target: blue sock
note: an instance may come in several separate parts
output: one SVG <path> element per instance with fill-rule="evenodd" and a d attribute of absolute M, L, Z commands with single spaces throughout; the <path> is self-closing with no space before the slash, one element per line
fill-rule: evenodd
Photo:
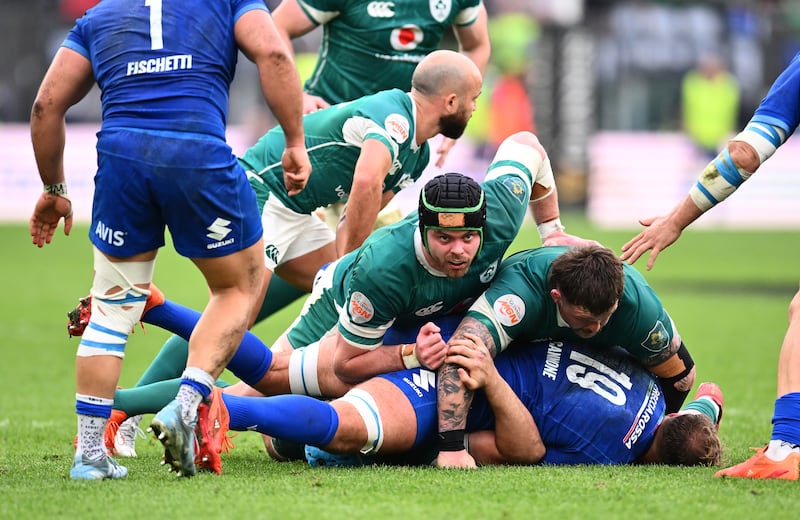
<path fill-rule="evenodd" d="M 148 310 L 142 317 L 142 322 L 154 325 L 174 333 L 188 341 L 191 334 L 201 316 L 200 312 L 169 300 L 166 300 L 162 305 L 158 305 Z"/>
<path fill-rule="evenodd" d="M 255 335 L 248 331 L 244 335 L 242 342 L 228 365 L 228 369 L 243 381 L 251 386 L 259 382 L 264 376 L 269 368 L 272 358 L 272 353 L 266 345 Z M 188 341 L 193 330 L 201 316 L 200 312 L 169 300 L 165 300 L 164 304 L 153 307 L 143 315 L 142 320 L 146 323 L 157 326 L 174 333 Z"/>
<path fill-rule="evenodd" d="M 221 396 L 230 416 L 230 430 L 245 431 L 254 429 L 258 432 L 289 441 L 323 447 L 331 442 L 338 428 L 338 413 L 329 403 L 308 396 L 298 395 L 284 395 L 269 397 L 245 397 L 222 393 Z"/>
<path fill-rule="evenodd" d="M 272 352 L 267 345 L 262 342 L 257 336 L 247 331 L 244 336 L 232 359 L 228 363 L 227 368 L 235 375 L 244 382 L 251 386 L 255 386 L 262 379 L 269 369 L 272 359 Z"/>
<path fill-rule="evenodd" d="M 781 440 L 796 445 L 800 445 L 800 392 L 795 392 L 786 394 L 776 399 L 772 422 L 773 426 L 772 440 Z"/>

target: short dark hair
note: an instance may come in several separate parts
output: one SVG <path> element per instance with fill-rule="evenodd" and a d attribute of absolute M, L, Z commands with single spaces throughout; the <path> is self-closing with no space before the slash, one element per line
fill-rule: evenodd
<path fill-rule="evenodd" d="M 593 314 L 601 314 L 609 310 L 622 296 L 624 281 L 623 261 L 611 250 L 603 246 L 595 245 L 573 247 L 557 257 L 552 263 L 548 275 L 548 289 L 558 289 L 567 303 L 583 307 Z"/>

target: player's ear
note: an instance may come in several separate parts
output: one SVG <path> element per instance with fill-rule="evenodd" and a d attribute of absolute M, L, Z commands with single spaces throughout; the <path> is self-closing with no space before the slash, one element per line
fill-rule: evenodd
<path fill-rule="evenodd" d="M 452 114 L 457 112 L 459 104 L 459 99 L 457 93 L 451 92 L 445 96 L 444 100 L 445 104 L 445 112 L 448 114 Z"/>

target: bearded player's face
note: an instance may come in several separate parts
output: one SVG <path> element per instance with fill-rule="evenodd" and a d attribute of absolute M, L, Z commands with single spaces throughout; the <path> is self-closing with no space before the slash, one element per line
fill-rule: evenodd
<path fill-rule="evenodd" d="M 481 242 L 481 235 L 476 230 L 454 231 L 449 231 L 438 229 L 428 229 L 426 256 L 432 267 L 452 278 L 459 278 L 464 276 L 467 272 L 478 252 Z"/>

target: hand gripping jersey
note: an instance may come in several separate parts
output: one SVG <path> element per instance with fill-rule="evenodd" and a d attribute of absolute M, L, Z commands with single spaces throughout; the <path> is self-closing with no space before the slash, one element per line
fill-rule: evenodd
<path fill-rule="evenodd" d="M 636 357 L 646 366 L 657 364 L 660 354 L 668 348 L 675 333 L 674 324 L 657 296 L 638 271 L 628 264 L 624 264 L 624 289 L 617 309 L 612 315 L 606 326 L 595 336 L 587 340 L 577 336 L 561 318 L 547 288 L 547 276 L 551 263 L 568 247 L 547 247 L 521 252 L 511 256 L 502 263 L 497 276 L 491 286 L 474 304 L 466 315 L 481 321 L 488 328 L 499 349 L 504 349 L 514 340 L 533 341 L 543 339 L 563 340 L 579 344 L 589 342 L 596 348 L 609 347 L 619 345 Z"/>
<path fill-rule="evenodd" d="M 439 49 L 444 32 L 453 26 L 466 26 L 475 22 L 479 12 L 481 0 L 403 0 L 387 1 L 365 0 L 297 0 L 300 6 L 310 20 L 323 26 L 323 37 L 315 70 L 305 85 L 306 92 L 321 97 L 330 103 L 337 103 L 391 88 L 410 90 L 413 70 L 425 55 Z"/>
<path fill-rule="evenodd" d="M 312 173 L 304 190 L 291 198 L 285 188 L 281 160 L 285 145 L 285 137 L 281 127 L 275 127 L 268 132 L 240 158 L 240 162 L 247 171 L 261 208 L 271 192 L 288 208 L 299 213 L 309 214 L 321 207 L 326 207 L 336 202 L 346 202 L 352 185 L 355 166 L 365 139 L 376 139 L 386 147 L 391 156 L 393 164 L 384 181 L 383 191 L 397 192 L 413 183 L 419 178 L 429 162 L 430 150 L 427 141 L 418 147 L 415 140 L 416 122 L 415 106 L 409 94 L 397 89 L 393 89 L 362 97 L 354 101 L 333 106 L 305 115 L 303 122 L 306 146 L 312 167 Z"/>

